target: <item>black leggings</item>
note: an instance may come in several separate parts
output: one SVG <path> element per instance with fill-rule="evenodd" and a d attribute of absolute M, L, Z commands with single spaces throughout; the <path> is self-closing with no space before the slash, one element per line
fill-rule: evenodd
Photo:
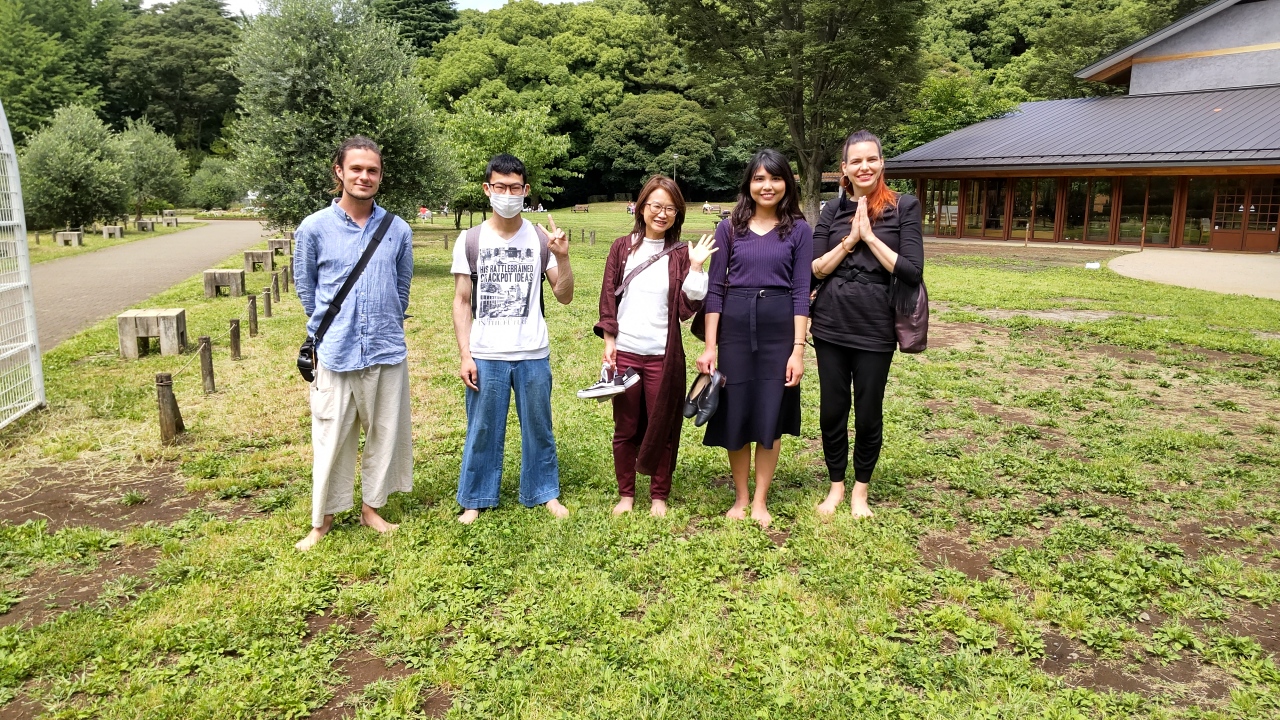
<path fill-rule="evenodd" d="M 848 423 L 851 406 L 855 415 L 854 467 L 856 482 L 869 482 L 879 458 L 883 439 L 883 399 L 894 351 L 879 352 L 854 349 L 814 338 L 820 385 L 820 424 L 825 459 L 831 482 L 844 482 L 848 464 Z"/>

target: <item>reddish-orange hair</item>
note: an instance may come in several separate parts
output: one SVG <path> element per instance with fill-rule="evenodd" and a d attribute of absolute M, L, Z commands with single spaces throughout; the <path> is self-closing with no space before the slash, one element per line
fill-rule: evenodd
<path fill-rule="evenodd" d="M 872 221 L 877 220 L 889 206 L 897 207 L 899 194 L 887 186 L 882 165 L 881 171 L 872 190 L 865 198 L 867 204 L 868 216 Z M 868 130 L 863 129 L 853 133 L 846 140 L 842 148 L 842 163 L 846 162 L 848 149 L 853 145 L 863 142 L 874 142 L 878 152 L 883 162 L 883 151 L 880 139 Z M 842 174 L 840 183 L 850 197 L 854 195 L 852 183 L 847 176 Z"/>
<path fill-rule="evenodd" d="M 650 196 L 658 189 L 663 189 L 668 193 L 677 212 L 674 221 L 664 234 L 664 247 L 668 247 L 679 240 L 686 213 L 686 204 L 681 191 L 675 181 L 664 175 L 658 174 L 649 179 L 640 192 L 635 204 L 634 213 L 635 221 L 633 229 L 635 239 L 630 252 L 635 252 L 643 242 L 646 230 L 643 210 Z"/>

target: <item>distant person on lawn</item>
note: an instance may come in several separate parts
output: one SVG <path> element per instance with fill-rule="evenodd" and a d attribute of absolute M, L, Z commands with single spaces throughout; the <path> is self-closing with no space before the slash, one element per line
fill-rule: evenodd
<path fill-rule="evenodd" d="M 605 340 L 604 362 L 614 373 L 636 372 L 640 381 L 612 398 L 614 420 L 613 453 L 620 498 L 613 514 L 625 513 L 633 509 L 637 471 L 650 476 L 651 516 L 665 516 L 679 444 L 686 387 L 686 363 L 680 323 L 693 317 L 707 293 L 709 283 L 703 266 L 713 251 L 714 241 L 706 235 L 692 248 L 679 240 L 686 209 L 679 186 L 669 178 L 658 174 L 646 183 L 637 200 L 633 232 L 614 241 L 606 261 L 595 333 Z"/>
<path fill-rule="evenodd" d="M 359 433 L 364 428 L 365 444 L 361 461 L 362 501 L 360 523 L 384 534 L 398 527 L 378 515 L 390 493 L 412 490 L 412 450 L 407 353 L 403 324 L 408 305 L 413 268 L 412 231 L 407 223 L 373 202 L 383 178 L 381 153 L 375 142 L 358 135 L 343 142 L 336 153 L 332 169 L 340 195 L 331 205 L 305 218 L 296 229 L 294 267 L 297 294 L 308 317 L 307 332 L 313 337 L 333 299 L 383 221 L 390 217 L 389 227 L 316 350 L 319 362 L 310 389 L 313 455 L 312 531 L 295 546 L 306 552 L 329 532 L 335 514 L 352 508 Z"/>
<path fill-rule="evenodd" d="M 458 520 L 466 525 L 475 521 L 481 509 L 498 506 L 509 404 L 514 389 L 522 439 L 519 501 L 527 507 L 543 505 L 557 518 L 567 517 L 569 511 L 558 500 L 560 493 L 558 460 L 551 415 L 551 379 L 549 338 L 543 311 L 543 275 L 560 303 L 569 304 L 573 298 L 574 278 L 569 258 L 567 237 L 548 214 L 549 230 L 520 217 L 529 187 L 524 163 L 510 154 L 500 154 L 491 159 L 486 169 L 483 188 L 495 213 L 479 226 L 463 232 L 455 245 L 452 268 L 456 281 L 452 317 L 461 359 L 459 374 L 466 388 L 467 429 L 456 502 L 464 509 Z"/>

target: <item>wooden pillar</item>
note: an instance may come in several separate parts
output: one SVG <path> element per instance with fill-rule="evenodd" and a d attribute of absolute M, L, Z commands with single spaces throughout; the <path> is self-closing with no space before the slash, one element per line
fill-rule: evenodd
<path fill-rule="evenodd" d="M 215 392 L 215 388 L 211 345 L 211 339 L 207 336 L 201 336 L 199 340 L 200 363 L 204 392 L 208 394 Z"/>
<path fill-rule="evenodd" d="M 590 238 L 589 245 L 594 246 L 596 242 L 596 230 L 591 230 L 590 233 Z"/>
<path fill-rule="evenodd" d="M 262 298 L 263 296 L 263 313 L 264 317 L 268 318 L 272 317 L 272 302 L 271 287 L 268 286 L 263 288 Z"/>
<path fill-rule="evenodd" d="M 240 319 L 230 319 L 230 325 L 229 342 L 230 346 L 231 358 L 234 362 L 241 359 Z"/>
<path fill-rule="evenodd" d="M 287 265 L 280 270 L 283 287 L 283 292 L 287 295 L 290 291 L 290 271 Z"/>
<path fill-rule="evenodd" d="M 174 445 L 177 435 L 185 431 L 185 429 L 172 387 L 172 377 L 170 373 L 157 373 L 155 381 L 156 385 L 161 442 L 165 445 Z"/>
<path fill-rule="evenodd" d="M 257 337 L 258 331 L 257 296 L 253 294 L 248 294 L 248 311 L 249 333 L 250 337 Z"/>
<path fill-rule="evenodd" d="M 279 302 L 280 298 L 280 281 L 278 273 L 272 273 L 271 290 L 274 301 Z"/>

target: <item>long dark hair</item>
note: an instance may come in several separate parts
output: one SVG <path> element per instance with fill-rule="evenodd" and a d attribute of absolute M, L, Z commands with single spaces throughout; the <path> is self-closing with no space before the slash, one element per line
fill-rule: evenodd
<path fill-rule="evenodd" d="M 343 192 L 342 184 L 338 177 L 337 172 L 332 168 L 339 168 L 344 167 L 345 158 L 348 151 L 357 149 L 370 151 L 376 154 L 381 161 L 382 157 L 381 150 L 373 140 L 363 135 L 356 135 L 348 138 L 342 142 L 336 150 L 331 168 L 331 172 L 334 182 L 332 193 L 340 196 Z"/>
<path fill-rule="evenodd" d="M 804 218 L 800 205 L 796 181 L 788 160 L 780 151 L 765 147 L 754 154 L 747 165 L 745 174 L 740 184 L 737 203 L 730 216 L 731 227 L 735 237 L 745 236 L 748 231 L 749 222 L 756 212 L 756 204 L 751 195 L 751 181 L 757 171 L 763 169 L 771 174 L 784 180 L 784 195 L 777 207 L 778 223 L 777 229 L 779 237 L 786 240 L 796 221 Z"/>
<path fill-rule="evenodd" d="M 848 157 L 848 149 L 853 145 L 863 142 L 870 142 L 874 143 L 881 158 L 881 170 L 874 188 L 865 198 L 869 218 L 873 221 L 878 220 L 885 210 L 890 206 L 897 207 L 898 201 L 898 194 L 887 186 L 884 176 L 883 151 L 880 139 L 874 134 L 864 129 L 852 133 L 845 141 L 842 147 L 841 162 L 846 164 Z M 841 172 L 840 186 L 845 190 L 846 195 L 852 198 L 854 194 L 852 184 L 848 177 Z"/>
<path fill-rule="evenodd" d="M 677 212 L 674 221 L 664 234 L 664 248 L 670 246 L 679 240 L 686 213 L 686 204 L 679 187 L 672 179 L 664 175 L 659 174 L 652 177 L 643 187 L 636 202 L 634 211 L 635 221 L 633 232 L 635 239 L 630 251 L 634 253 L 643 243 L 646 231 L 643 210 L 647 201 L 654 191 L 661 189 L 668 193 Z"/>

